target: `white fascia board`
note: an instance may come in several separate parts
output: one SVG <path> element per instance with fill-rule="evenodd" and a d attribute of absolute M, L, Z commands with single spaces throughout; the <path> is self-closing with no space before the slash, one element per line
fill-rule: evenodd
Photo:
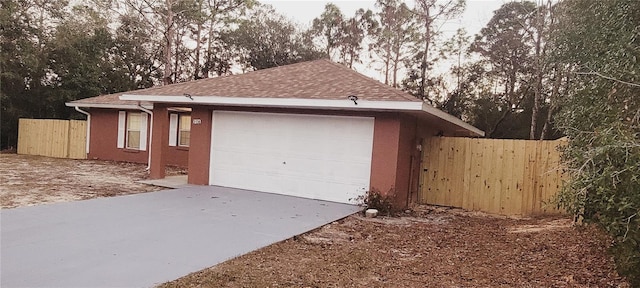
<path fill-rule="evenodd" d="M 219 105 L 242 106 L 274 107 L 295 108 L 318 108 L 335 109 L 358 110 L 395 110 L 418 111 L 422 110 L 422 102 L 398 101 L 376 101 L 356 100 L 357 104 L 348 99 L 340 100 L 314 99 L 280 98 L 260 98 L 238 97 L 200 96 L 194 96 L 191 98 L 184 96 L 165 96 L 143 95 L 121 95 L 120 100 L 138 101 L 162 103 L 189 104 Z"/>
<path fill-rule="evenodd" d="M 465 122 L 458 118 L 432 106 L 426 103 L 423 103 L 422 111 L 423 111 L 444 120 L 462 128 L 471 132 L 481 137 L 485 137 L 485 132 Z"/>
<path fill-rule="evenodd" d="M 138 110 L 141 108 L 137 105 L 133 104 L 107 104 L 85 103 L 78 103 L 68 102 L 64 104 L 69 107 L 93 108 L 119 109 L 130 110 Z M 149 110 L 153 109 L 153 105 L 150 105 L 146 104 L 144 105 L 140 105 L 144 108 Z"/>

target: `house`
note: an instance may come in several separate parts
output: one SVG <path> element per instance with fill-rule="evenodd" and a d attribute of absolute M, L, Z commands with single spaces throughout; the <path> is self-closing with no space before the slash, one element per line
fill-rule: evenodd
<path fill-rule="evenodd" d="M 342 202 L 352 202 L 372 188 L 384 193 L 394 191 L 396 205 L 405 206 L 417 195 L 422 139 L 436 135 L 477 137 L 485 135 L 482 131 L 402 91 L 388 86 L 328 60 L 317 60 L 251 72 L 245 74 L 205 79 L 84 99 L 66 103 L 89 116 L 88 158 L 149 163 L 151 179 L 165 178 L 165 165 L 188 166 L 188 183 L 202 185 L 215 185 Z"/>

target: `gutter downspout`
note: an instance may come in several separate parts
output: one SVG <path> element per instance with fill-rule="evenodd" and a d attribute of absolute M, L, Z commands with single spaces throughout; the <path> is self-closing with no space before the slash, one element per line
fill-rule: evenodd
<path fill-rule="evenodd" d="M 90 138 L 91 116 L 90 113 L 79 108 L 78 106 L 74 106 L 75 110 L 82 114 L 86 115 L 87 117 L 86 137 L 86 154 L 90 153 L 89 152 Z"/>
<path fill-rule="evenodd" d="M 137 105 L 140 110 L 150 115 L 150 126 L 149 131 L 148 152 L 148 164 L 145 170 L 149 171 L 150 170 L 151 160 L 151 150 L 152 144 L 151 146 L 152 141 L 153 129 L 153 112 L 150 110 L 143 107 L 142 107 L 139 102 Z"/>

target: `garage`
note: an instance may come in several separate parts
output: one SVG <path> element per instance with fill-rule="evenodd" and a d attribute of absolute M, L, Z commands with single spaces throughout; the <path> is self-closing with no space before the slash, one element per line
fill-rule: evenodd
<path fill-rule="evenodd" d="M 218 186 L 245 189 L 315 199 L 346 203 L 354 203 L 356 197 L 364 195 L 369 189 L 373 143 L 374 117 L 366 117 L 271 113 L 213 111 L 212 124 L 209 184 Z"/>

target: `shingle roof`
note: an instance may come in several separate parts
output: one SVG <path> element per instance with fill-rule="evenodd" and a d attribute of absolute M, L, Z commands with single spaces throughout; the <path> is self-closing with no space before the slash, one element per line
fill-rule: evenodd
<path fill-rule="evenodd" d="M 245 97 L 250 98 L 284 98 L 325 99 L 329 100 L 344 99 L 350 95 L 356 95 L 359 99 L 373 101 L 421 101 L 407 93 L 379 82 L 344 66 L 332 62 L 328 60 L 315 60 L 240 74 L 213 78 L 209 78 L 174 84 L 100 96 L 73 101 L 72 103 L 95 104 L 129 104 L 133 102 L 118 99 L 122 94 L 137 95 L 180 96 L 187 94 L 195 96 Z"/>

